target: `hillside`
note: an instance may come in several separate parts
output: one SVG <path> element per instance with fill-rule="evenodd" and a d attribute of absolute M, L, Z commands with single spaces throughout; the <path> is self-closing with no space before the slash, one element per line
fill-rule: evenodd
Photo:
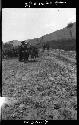
<path fill-rule="evenodd" d="M 39 38 L 37 38 L 25 40 L 25 42 L 27 42 L 32 43 L 30 44 L 35 46 L 36 45 L 39 47 L 41 47 L 42 44 L 48 42 L 51 48 L 52 47 L 54 49 L 65 49 L 65 46 L 67 50 L 71 49 L 70 50 L 76 49 L 76 21 L 71 28 L 72 37 L 71 38 L 70 30 L 66 27 L 62 29 L 61 29 L 49 34 L 47 34 Z M 11 44 L 14 46 L 19 46 L 21 43 L 21 41 L 15 40 L 7 42 Z"/>
<path fill-rule="evenodd" d="M 35 44 L 41 45 L 42 43 L 49 42 L 50 46 L 51 46 L 52 43 L 55 47 L 56 46 L 62 44 L 62 42 L 68 42 L 67 44 L 65 43 L 65 45 L 68 45 L 69 43 L 69 41 L 71 41 L 70 44 L 71 46 L 71 44 L 74 45 L 76 44 L 76 23 L 73 23 L 73 25 L 71 29 L 72 34 L 72 38 L 71 39 L 70 30 L 66 27 L 60 30 L 55 31 L 55 32 L 48 34 L 45 35 L 39 38 L 37 38 L 30 40 L 30 43 L 33 45 L 37 45 Z M 60 43 L 58 42 L 61 41 Z M 53 46 L 52 47 L 55 49 Z"/>
<path fill-rule="evenodd" d="M 36 45 L 40 46 L 44 43 L 48 43 L 51 48 L 56 49 L 60 49 L 71 50 L 75 50 L 76 48 L 76 23 L 73 23 L 73 25 L 71 29 L 72 36 L 71 38 L 70 30 L 66 27 L 60 30 L 58 30 L 52 33 L 48 34 L 45 35 L 38 39 L 34 39 L 30 41 L 32 45 L 34 44 L 38 44 Z"/>
<path fill-rule="evenodd" d="M 43 41 L 42 39 L 43 42 L 47 41 L 56 40 L 56 41 L 60 40 L 64 39 L 62 40 L 67 39 L 68 40 L 69 39 L 76 39 L 76 23 L 73 23 L 73 25 L 71 29 L 72 34 L 72 38 L 71 38 L 70 33 L 67 27 L 64 28 L 60 30 L 58 30 L 52 33 L 48 34 L 47 33 L 44 37 L 43 35 Z"/>

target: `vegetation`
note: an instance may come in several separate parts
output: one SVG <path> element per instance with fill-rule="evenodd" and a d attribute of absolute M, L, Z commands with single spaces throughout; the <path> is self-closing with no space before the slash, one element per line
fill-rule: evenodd
<path fill-rule="evenodd" d="M 2 119 L 5 120 L 77 120 L 77 92 L 76 67 L 76 55 L 75 51 L 66 51 L 58 49 L 53 49 L 48 51 L 44 51 L 44 52 L 41 57 L 39 57 L 37 62 L 31 62 L 26 63 L 20 62 L 16 59 L 3 60 L 2 63 L 2 95 L 8 99 L 6 103 L 2 108 Z"/>
<path fill-rule="evenodd" d="M 5 43 L 6 44 L 2 44 L 2 57 L 3 59 L 6 58 L 18 57 L 18 52 L 19 48 L 18 50 L 19 47 L 15 47 L 11 44 Z"/>
<path fill-rule="evenodd" d="M 34 49 L 35 51 L 37 47 L 39 49 L 37 50 L 38 52 L 40 47 L 41 48 L 43 49 L 43 53 L 47 48 L 47 50 L 54 49 L 62 49 L 67 51 L 71 51 L 74 50 L 72 51 L 76 50 L 76 40 L 74 39 L 70 39 L 68 40 L 64 40 L 54 41 L 56 40 L 45 42 L 46 43 L 42 43 L 42 46 L 40 42 L 40 44 L 36 43 L 38 44 L 34 46 L 30 46 L 29 49 L 31 51 L 28 51 L 32 54 L 35 54 L 33 53 L 31 52 L 33 51 L 34 53 Z M 11 57 L 16 58 L 18 58 L 19 52 L 19 46 L 15 46 L 15 47 L 11 45 L 13 44 L 6 43 L 4 45 L 3 43 L 2 50 L 2 58 L 13 58 Z"/>

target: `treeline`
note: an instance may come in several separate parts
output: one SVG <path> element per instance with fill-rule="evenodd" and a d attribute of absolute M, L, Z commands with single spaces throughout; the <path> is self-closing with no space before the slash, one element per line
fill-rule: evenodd
<path fill-rule="evenodd" d="M 43 50 L 48 49 L 46 50 L 53 49 L 61 49 L 67 51 L 75 51 L 76 49 L 76 39 L 62 39 L 60 40 L 54 40 L 48 41 L 38 45 L 38 46 L 43 48 Z"/>
<path fill-rule="evenodd" d="M 35 46 L 38 50 L 39 51 L 40 47 L 43 51 L 43 53 L 45 49 L 49 50 L 50 49 L 61 49 L 67 51 L 75 51 L 76 49 L 76 40 L 74 39 L 70 39 L 62 40 L 64 39 L 57 41 L 56 40 L 50 41 L 45 42 L 41 44 L 42 43 L 38 44 L 38 42 Z M 17 58 L 19 54 L 19 46 L 13 46 L 13 44 L 7 43 L 3 44 L 5 43 L 2 43 L 2 58 Z"/>
<path fill-rule="evenodd" d="M 76 39 L 63 39 L 65 40 L 62 39 L 58 41 L 54 40 L 52 41 L 48 41 L 49 47 L 49 48 L 56 49 L 61 49 L 67 51 L 75 51 L 76 49 Z"/>
<path fill-rule="evenodd" d="M 18 46 L 14 47 L 12 44 L 8 43 L 4 43 L 6 44 L 2 43 L 2 58 L 9 58 L 18 57 L 18 54 L 19 46 L 17 47 Z"/>
<path fill-rule="evenodd" d="M 19 52 L 20 46 L 13 46 L 12 44 L 8 43 L 2 43 L 2 59 L 9 58 L 17 58 L 19 56 Z M 43 45 L 42 49 L 43 47 L 44 51 L 47 46 Z M 32 51 L 32 48 L 35 48 L 31 46 L 30 47 Z M 38 50 L 40 49 L 38 48 L 37 48 Z"/>
<path fill-rule="evenodd" d="M 2 59 L 11 58 L 17 58 L 19 56 L 19 52 L 20 46 L 14 46 L 11 44 L 9 43 L 11 42 L 7 43 L 3 43 L 2 41 Z M 37 46 L 38 45 L 32 46 L 30 44 L 29 49 L 31 48 L 31 50 L 37 48 L 38 53 L 39 53 L 39 49 L 42 48 L 42 52 L 44 52 L 45 49 L 49 50 L 50 48 L 49 43 L 44 43 L 40 46 L 41 45 Z M 34 53 L 34 50 L 33 51 Z"/>

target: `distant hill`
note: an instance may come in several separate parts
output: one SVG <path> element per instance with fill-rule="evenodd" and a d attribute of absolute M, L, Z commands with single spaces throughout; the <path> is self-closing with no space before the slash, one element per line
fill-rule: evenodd
<path fill-rule="evenodd" d="M 56 41 L 63 39 L 71 39 L 70 33 L 67 27 L 64 28 L 60 30 L 58 30 L 52 33 L 48 34 L 44 36 L 43 41 L 47 41 L 45 40 L 49 41 L 54 40 L 58 40 Z M 72 29 L 71 27 L 72 37 L 73 38 L 75 39 L 76 37 L 76 24 L 74 22 Z"/>
<path fill-rule="evenodd" d="M 66 49 L 76 49 L 76 23 L 77 22 L 73 23 L 72 27 L 70 29 L 67 27 L 64 28 L 56 31 L 52 33 L 48 34 L 45 35 L 39 38 L 37 38 L 25 40 L 25 42 L 29 42 L 31 45 L 41 47 L 43 43 L 48 43 L 50 46 L 51 47 L 55 49 L 58 49 L 56 48 L 61 49 L 65 49 L 66 46 Z M 7 42 L 11 44 L 14 46 L 19 46 L 21 43 L 21 41 L 15 40 Z M 71 35 L 70 33 L 71 30 Z M 71 36 L 72 33 L 72 38 Z"/>
<path fill-rule="evenodd" d="M 47 34 L 43 37 L 43 41 L 46 41 L 57 40 L 57 41 L 63 39 L 71 39 L 73 38 L 74 39 L 76 39 L 76 23 L 73 23 L 73 25 L 71 29 L 72 34 L 72 38 L 71 37 L 70 34 L 69 29 L 66 27 L 60 30 L 58 30 L 52 33 L 48 34 Z"/>
<path fill-rule="evenodd" d="M 30 43 L 33 45 L 38 45 L 36 46 L 41 47 L 43 43 L 48 43 L 51 48 L 58 49 L 64 49 L 68 50 L 66 49 L 71 50 L 76 49 L 76 21 L 75 24 L 74 22 L 71 28 L 71 29 L 69 29 L 66 27 L 60 30 L 58 30 L 52 33 L 48 34 L 45 35 L 39 38 L 36 38 L 32 40 L 30 40 Z M 71 30 L 71 34 L 70 35 L 70 30 Z M 72 38 L 71 36 L 72 33 Z"/>

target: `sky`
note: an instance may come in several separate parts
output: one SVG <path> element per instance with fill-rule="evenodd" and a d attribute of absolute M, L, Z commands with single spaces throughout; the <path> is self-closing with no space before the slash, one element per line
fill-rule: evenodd
<path fill-rule="evenodd" d="M 3 42 L 7 42 L 13 40 L 19 40 L 17 41 L 25 40 L 29 39 L 38 38 L 46 34 L 48 34 L 60 29 L 61 29 L 67 26 L 68 24 L 68 23 L 72 22 L 76 22 L 76 8 L 3 8 L 2 11 L 2 40 Z"/>

